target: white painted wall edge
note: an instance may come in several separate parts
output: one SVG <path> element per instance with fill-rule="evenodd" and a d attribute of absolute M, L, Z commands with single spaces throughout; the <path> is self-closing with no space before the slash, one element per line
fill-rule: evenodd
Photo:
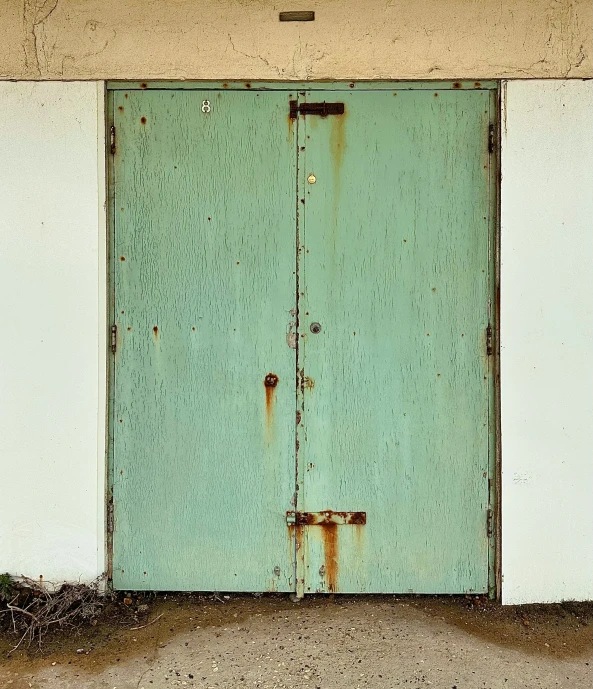
<path fill-rule="evenodd" d="M 0 147 L 4 155 L 0 178 L 0 287 L 6 298 L 0 302 L 2 322 L 9 324 L 0 340 L 0 455 L 4 488 L 0 505 L 0 570 L 50 581 L 90 581 L 105 571 L 104 505 L 105 475 L 105 351 L 106 251 L 103 84 L 85 82 L 1 82 L 0 87 Z"/>
<path fill-rule="evenodd" d="M 504 604 L 593 599 L 593 357 L 593 273 L 591 269 L 593 245 L 593 81 L 547 81 L 509 82 L 503 83 L 501 223 L 501 384 L 502 434 L 502 592 Z"/>
<path fill-rule="evenodd" d="M 99 340 L 98 345 L 98 370 L 97 439 L 97 563 L 96 570 L 98 575 L 107 572 L 108 566 L 106 519 L 106 508 L 108 472 L 108 375 L 107 342 L 109 307 L 107 296 L 108 292 L 108 258 L 107 245 L 108 241 L 106 139 L 106 97 L 105 82 L 100 81 L 96 83 L 97 95 L 97 169 L 98 191 L 97 197 L 98 235 L 98 325 Z"/>

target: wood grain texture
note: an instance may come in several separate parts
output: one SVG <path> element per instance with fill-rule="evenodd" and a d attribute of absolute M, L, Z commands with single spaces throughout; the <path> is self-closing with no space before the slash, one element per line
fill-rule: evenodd
<path fill-rule="evenodd" d="M 488 92 L 481 91 L 311 93 L 314 100 L 345 100 L 345 115 L 323 118 L 307 116 L 299 118 L 301 218 L 299 369 L 301 373 L 302 418 L 299 428 L 299 511 L 366 511 L 365 526 L 303 527 L 302 565 L 303 591 L 456 593 L 488 590 L 488 567 L 489 371 L 484 345 L 489 303 Z M 313 321 L 321 323 L 321 332 L 315 335 L 308 328 Z"/>
<path fill-rule="evenodd" d="M 119 334 L 115 368 L 114 439 L 114 587 L 136 589 L 458 593 L 488 589 L 489 428 L 492 379 L 485 344 L 491 278 L 488 128 L 491 103 L 488 90 L 420 90 L 319 92 L 312 93 L 300 92 L 299 100 L 344 100 L 344 116 L 288 118 L 288 103 L 298 93 L 181 89 L 115 91 L 113 102 L 117 139 L 115 162 L 115 311 Z M 295 508 L 300 511 L 366 512 L 366 523 L 286 527 L 286 512 Z M 298 350 L 291 346 L 298 305 Z M 295 439 L 295 402 L 301 415 Z M 313 321 L 321 324 L 320 333 L 310 332 Z M 204 99 L 212 110 L 201 112 Z"/>
<path fill-rule="evenodd" d="M 117 136 L 115 163 L 115 310 L 119 336 L 115 368 L 114 439 L 114 587 L 120 589 L 284 591 L 293 590 L 294 547 L 288 535 L 285 516 L 294 494 L 295 350 L 287 347 L 286 334 L 295 302 L 295 246 L 296 140 L 287 120 L 289 94 L 209 91 L 134 91 L 114 93 L 114 118 Z M 278 376 L 276 387 L 263 385 L 268 373 Z M 210 113 L 202 113 L 202 101 L 210 101 Z"/>

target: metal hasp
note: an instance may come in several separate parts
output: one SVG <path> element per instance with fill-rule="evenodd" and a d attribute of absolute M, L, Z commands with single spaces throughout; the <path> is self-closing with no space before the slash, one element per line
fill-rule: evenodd
<path fill-rule="evenodd" d="M 366 525 L 366 512 L 335 512 L 331 510 L 326 510 L 319 512 L 302 512 L 288 511 L 286 514 L 287 520 L 287 524 L 292 525 L 302 526 L 306 525 L 311 526 L 322 526 L 331 524 L 342 525 Z"/>
<path fill-rule="evenodd" d="M 298 114 L 307 115 L 317 115 L 323 117 L 330 115 L 342 115 L 345 111 L 344 102 L 307 102 L 298 104 L 296 100 L 292 100 L 289 102 L 290 108 L 290 119 L 296 119 Z"/>

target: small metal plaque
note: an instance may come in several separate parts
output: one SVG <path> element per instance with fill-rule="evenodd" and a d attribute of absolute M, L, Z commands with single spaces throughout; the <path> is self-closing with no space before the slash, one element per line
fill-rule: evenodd
<path fill-rule="evenodd" d="M 279 21 L 284 22 L 292 22 L 315 21 L 315 11 L 285 11 L 279 13 Z"/>

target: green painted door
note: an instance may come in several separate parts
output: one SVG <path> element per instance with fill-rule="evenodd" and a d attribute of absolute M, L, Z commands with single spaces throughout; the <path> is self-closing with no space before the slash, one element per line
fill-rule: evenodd
<path fill-rule="evenodd" d="M 342 525 L 329 518 L 326 523 L 299 527 L 298 581 L 301 592 L 455 592 L 488 590 L 489 426 L 490 379 L 485 335 L 489 320 L 489 93 L 485 91 L 316 92 L 301 99 L 344 103 L 344 115 L 299 117 L 300 256 L 299 345 L 300 398 L 298 510 L 307 513 L 329 511 L 364 512 L 367 523 Z"/>
<path fill-rule="evenodd" d="M 287 534 L 286 511 L 291 509 L 295 486 L 295 350 L 287 346 L 287 332 L 295 306 L 295 200 L 296 176 L 295 136 L 287 124 L 287 93 L 162 90 L 114 91 L 113 108 L 117 144 L 114 159 L 114 312 L 117 329 L 113 413 L 113 579 L 116 589 L 287 591 L 294 589 L 294 548 Z"/>
<path fill-rule="evenodd" d="M 272 90 L 116 89 L 112 101 L 117 138 L 114 168 L 113 310 L 117 333 L 113 391 L 113 575 L 115 588 L 137 589 L 329 592 L 479 592 L 488 590 L 492 380 L 485 333 L 491 318 L 491 174 L 488 149 L 491 97 L 489 90 L 366 89 L 298 90 L 275 85 Z M 289 101 L 344 103 L 343 115 L 289 115 Z"/>

